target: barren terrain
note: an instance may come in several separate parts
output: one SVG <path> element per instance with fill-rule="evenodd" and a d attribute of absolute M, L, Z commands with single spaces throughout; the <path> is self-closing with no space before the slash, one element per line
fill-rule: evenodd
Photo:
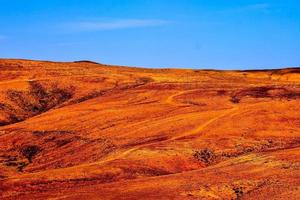
<path fill-rule="evenodd" d="M 38 61 L 1 59 L 0 64 L 0 199 L 170 199 L 284 199 L 295 200 L 300 199 L 300 68 L 289 68 L 277 70 L 233 71 L 162 69 L 145 69 L 103 65 L 87 61 L 64 63 Z"/>

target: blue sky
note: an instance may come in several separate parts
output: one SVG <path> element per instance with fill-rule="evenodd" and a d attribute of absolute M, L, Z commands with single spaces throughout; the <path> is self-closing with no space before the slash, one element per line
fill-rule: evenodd
<path fill-rule="evenodd" d="M 300 1 L 295 0 L 141 0 L 24 0 L 0 0 L 0 58 L 20 58 L 63 61 L 83 60 L 91 60 L 103 63 L 145 67 L 169 67 L 231 69 L 273 68 L 295 66 L 300 66 Z"/>

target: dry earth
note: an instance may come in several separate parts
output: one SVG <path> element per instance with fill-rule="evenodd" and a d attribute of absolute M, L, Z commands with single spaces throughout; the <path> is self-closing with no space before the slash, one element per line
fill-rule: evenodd
<path fill-rule="evenodd" d="M 0 199 L 241 199 L 300 199 L 300 69 L 292 68 L 277 70 L 243 71 L 187 70 L 171 69 L 145 69 L 103 65 L 86 61 L 63 63 L 21 60 L 9 60 L 1 59 L 0 64 Z"/>

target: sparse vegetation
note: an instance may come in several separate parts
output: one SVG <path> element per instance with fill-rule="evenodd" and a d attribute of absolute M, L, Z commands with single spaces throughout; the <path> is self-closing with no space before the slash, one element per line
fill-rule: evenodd
<path fill-rule="evenodd" d="M 7 156 L 0 156 L 1 157 L 6 158 L 3 161 L 3 163 L 4 165 L 9 167 L 13 167 L 17 169 L 17 171 L 22 172 L 24 167 L 25 168 L 28 164 L 28 163 L 21 160 L 17 160 L 19 159 L 15 156 L 10 156 L 11 155 Z"/>
<path fill-rule="evenodd" d="M 59 105 L 68 100 L 72 97 L 73 93 L 72 88 L 66 89 L 59 88 L 57 85 L 53 85 L 47 89 L 43 85 L 38 82 L 34 81 L 29 81 L 29 90 L 27 91 L 8 90 L 6 94 L 7 98 L 10 102 L 10 104 L 6 104 L 2 103 L 0 105 L 0 110 L 3 110 L 8 116 L 6 121 L 0 121 L 0 125 L 5 125 L 14 123 L 22 121 L 28 118 L 39 114 L 47 111 Z M 17 105 L 14 109 L 12 105 Z"/>
<path fill-rule="evenodd" d="M 286 100 L 299 99 L 300 97 L 300 91 L 294 91 L 283 87 L 267 86 L 264 86 L 260 87 L 254 87 L 241 90 L 232 95 L 231 99 L 229 100 L 233 103 L 239 103 L 241 99 L 246 97 L 259 98 L 264 98 L 277 99 Z"/>
<path fill-rule="evenodd" d="M 232 103 L 236 104 L 240 102 L 240 99 L 235 96 L 232 96 L 230 100 Z"/>
<path fill-rule="evenodd" d="M 195 151 L 194 156 L 193 154 L 194 158 L 195 158 L 200 161 L 207 165 L 212 163 L 215 160 L 216 156 L 213 151 L 212 151 L 208 149 L 201 149 L 203 150 L 199 150 Z"/>
<path fill-rule="evenodd" d="M 243 189 L 242 187 L 234 187 L 233 190 L 236 195 L 236 198 L 239 199 L 241 198 L 243 194 L 244 194 Z"/>
<path fill-rule="evenodd" d="M 71 199 L 92 198 L 134 199 L 143 198 L 146 192 L 149 198 L 158 199 L 162 196 L 171 199 L 255 199 L 266 199 L 276 197 L 284 198 L 297 194 L 299 163 L 299 144 L 298 130 L 300 126 L 298 101 L 300 89 L 300 74 L 288 74 L 281 78 L 274 77 L 270 81 L 264 72 L 258 75 L 247 72 L 247 78 L 237 71 L 209 71 L 194 73 L 190 70 L 154 70 L 91 65 L 87 62 L 82 64 L 46 62 L 22 61 L 19 68 L 0 70 L 0 123 L 8 125 L 0 128 L 0 196 L 8 199 L 59 198 L 62 194 Z M 11 124 L 23 120 L 21 123 Z"/>
<path fill-rule="evenodd" d="M 39 147 L 35 145 L 29 145 L 27 146 L 26 146 L 21 149 L 21 153 L 24 157 L 28 159 L 29 163 L 32 163 L 33 158 L 41 151 L 40 147 Z"/>

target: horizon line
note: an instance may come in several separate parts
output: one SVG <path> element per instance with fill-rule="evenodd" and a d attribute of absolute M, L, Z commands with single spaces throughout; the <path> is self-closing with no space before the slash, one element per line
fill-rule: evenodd
<path fill-rule="evenodd" d="M 291 66 L 271 68 L 265 67 L 267 68 L 251 68 L 235 69 L 209 68 L 211 67 L 205 68 L 207 67 L 202 68 L 198 68 L 196 67 L 192 68 L 186 67 L 188 68 L 182 67 L 154 67 L 136 66 L 126 65 L 114 64 L 110 64 L 102 63 L 100 62 L 87 59 L 69 61 L 40 59 L 20 58 L 0 58 L 0 61 L 6 60 L 23 61 L 43 62 L 60 63 L 84 63 L 84 62 L 92 64 L 109 66 L 112 67 L 117 67 L 132 68 L 143 69 L 164 70 L 190 70 L 217 71 L 241 71 L 239 72 L 248 71 L 272 71 L 276 70 L 293 69 L 300 69 L 300 66 Z"/>

